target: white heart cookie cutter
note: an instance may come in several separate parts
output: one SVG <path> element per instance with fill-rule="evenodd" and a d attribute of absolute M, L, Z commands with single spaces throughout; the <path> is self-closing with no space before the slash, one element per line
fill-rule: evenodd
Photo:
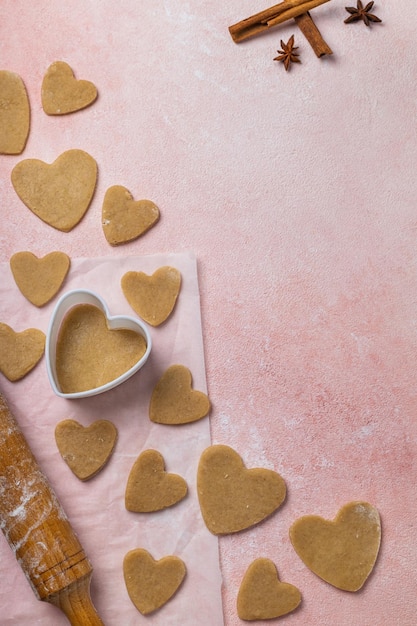
<path fill-rule="evenodd" d="M 117 386 L 124 382 L 144 366 L 151 352 L 152 342 L 149 332 L 144 324 L 138 319 L 127 315 L 111 316 L 106 304 L 101 297 L 89 290 L 83 289 L 78 289 L 67 292 L 59 299 L 53 312 L 47 331 L 45 352 L 47 371 L 50 383 L 55 394 L 63 398 L 71 399 L 88 397 L 100 394 Z M 146 350 L 143 356 L 131 368 L 121 375 L 108 383 L 95 388 L 78 392 L 64 393 L 59 387 L 56 370 L 56 348 L 59 331 L 63 320 L 70 309 L 79 304 L 90 304 L 99 308 L 105 315 L 109 329 L 127 329 L 139 333 L 146 339 Z"/>

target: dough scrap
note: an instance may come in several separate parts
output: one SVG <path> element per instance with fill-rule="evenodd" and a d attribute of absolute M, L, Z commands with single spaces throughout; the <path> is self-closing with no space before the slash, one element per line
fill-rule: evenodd
<path fill-rule="evenodd" d="M 123 328 L 109 330 L 105 314 L 97 307 L 89 304 L 80 304 L 71 308 L 63 320 L 58 336 L 56 355 L 56 371 L 58 384 L 63 393 L 73 393 L 97 388 L 114 380 L 126 372 L 137 363 L 146 351 L 146 341 L 144 337 L 135 331 Z"/>
<path fill-rule="evenodd" d="M 152 326 L 158 326 L 164 322 L 171 314 L 175 306 L 180 291 L 181 283 L 181 274 L 176 268 L 165 266 L 158 269 L 150 276 L 143 272 L 129 271 L 122 276 L 121 284 L 124 295 L 132 308 L 140 317 Z"/>
<path fill-rule="evenodd" d="M 56 61 L 49 66 L 44 77 L 42 82 L 41 93 L 42 106 L 46 114 L 51 115 L 62 115 L 74 112 L 82 109 L 92 104 L 97 99 L 97 90 L 95 86 L 92 82 L 85 80 L 77 80 L 71 67 L 66 63 L 62 61 Z"/>
<path fill-rule="evenodd" d="M 0 322 L 0 371 L 12 382 L 19 380 L 31 371 L 37 364 L 44 354 L 46 337 L 44 333 L 38 329 L 32 328 L 27 329 L 21 332 L 16 332 L 8 325 Z"/>
<path fill-rule="evenodd" d="M 68 419 L 58 423 L 55 430 L 55 439 L 60 454 L 71 470 L 81 481 L 87 481 L 99 473 L 108 462 L 113 452 L 117 439 L 117 430 L 113 423 L 107 420 L 98 420 L 86 427 L 74 420 Z"/>
<path fill-rule="evenodd" d="M 351 502 L 341 507 L 334 520 L 327 520 L 315 515 L 305 515 L 294 522 L 290 529 L 290 539 L 295 550 L 306 566 L 318 576 L 330 584 L 342 590 L 353 592 L 358 591 L 364 584 L 374 567 L 380 546 L 381 536 L 381 525 L 379 513 L 375 507 L 366 502 Z"/>
<path fill-rule="evenodd" d="M 212 534 L 219 535 L 233 533 L 244 530 L 262 521 L 278 509 L 284 501 L 286 496 L 286 484 L 282 477 L 275 471 L 262 468 L 247 469 L 240 455 L 230 447 L 221 444 L 208 447 L 202 454 L 199 461 L 197 476 L 197 491 L 202 515 L 206 525 Z"/>
<path fill-rule="evenodd" d="M 295 610 L 301 603 L 301 593 L 294 585 L 280 581 L 275 564 L 268 558 L 258 558 L 249 565 L 240 586 L 237 599 L 237 610 L 239 618 L 246 621 L 264 620 L 278 618 Z"/>
<path fill-rule="evenodd" d="M 11 178 L 15 191 L 26 206 L 43 221 L 60 231 L 68 232 L 78 224 L 86 212 L 92 200 L 96 185 L 97 175 L 97 165 L 95 160 L 86 152 L 76 149 L 71 149 L 61 154 L 51 165 L 37 159 L 26 159 L 16 164 L 12 171 Z"/>
<path fill-rule="evenodd" d="M 52 252 L 41 258 L 36 257 L 34 254 L 28 251 L 15 253 L 11 258 L 10 264 L 14 279 L 20 291 L 30 302 L 36 306 L 41 307 L 50 301 L 59 291 L 66 277 L 70 267 L 70 258 L 65 253 L 58 251 Z"/>
<path fill-rule="evenodd" d="M 145 199 L 135 201 L 131 193 L 123 186 L 116 185 L 109 188 L 106 192 L 103 203 L 102 210 L 102 227 L 106 239 L 111 245 L 116 246 L 129 242 L 136 239 L 144 234 L 159 221 L 160 213 L 158 208 L 152 201 Z"/>
<path fill-rule="evenodd" d="M 149 408 L 149 416 L 151 421 L 160 424 L 179 425 L 194 422 L 208 415 L 211 408 L 211 404 L 207 395 L 192 388 L 192 376 L 190 370 L 182 365 L 171 365 L 164 373 L 155 386 L 152 393 Z"/>
<path fill-rule="evenodd" d="M 30 130 L 30 104 L 25 86 L 20 76 L 12 72 L 5 70 L 0 70 L 0 154 L 8 154 L 13 155 L 20 154 L 24 150 Z"/>
<path fill-rule="evenodd" d="M 171 599 L 178 590 L 186 575 L 186 567 L 183 561 L 178 557 L 173 555 L 166 556 L 156 561 L 150 553 L 143 549 L 139 548 L 126 553 L 123 563 L 123 570 L 125 582 L 129 597 L 134 605 L 143 615 L 147 615 L 159 609 Z"/>
<path fill-rule="evenodd" d="M 164 458 L 158 451 L 150 449 L 141 453 L 133 465 L 128 478 L 125 495 L 125 503 L 126 509 L 132 512 L 138 512 L 142 513 L 159 511 L 175 504 L 182 500 L 187 494 L 188 489 L 186 481 L 179 475 L 166 472 Z"/>

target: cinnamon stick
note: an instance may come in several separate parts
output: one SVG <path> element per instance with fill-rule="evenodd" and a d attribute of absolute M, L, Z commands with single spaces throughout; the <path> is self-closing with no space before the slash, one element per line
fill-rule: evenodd
<path fill-rule="evenodd" d="M 302 32 L 310 44 L 317 57 L 320 57 L 327 54 L 332 54 L 332 50 L 324 40 L 319 30 L 311 17 L 310 13 L 307 12 L 295 17 L 295 22 Z"/>
<path fill-rule="evenodd" d="M 246 39 L 261 33 L 270 28 L 309 11 L 310 10 L 330 0 L 285 0 L 283 2 L 243 20 L 229 27 L 229 31 L 234 41 L 238 43 Z"/>

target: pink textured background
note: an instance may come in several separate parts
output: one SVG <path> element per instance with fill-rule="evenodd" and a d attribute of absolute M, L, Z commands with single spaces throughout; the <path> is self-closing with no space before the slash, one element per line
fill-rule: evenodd
<path fill-rule="evenodd" d="M 369 29 L 362 24 L 345 25 L 345 2 L 334 0 L 313 11 L 316 22 L 335 55 L 318 60 L 293 22 L 241 45 L 232 43 L 227 27 L 269 5 L 261 0 L 204 1 L 164 0 L 159 2 L 74 0 L 70 3 L 3 0 L 0 9 L 0 55 L 2 68 L 20 73 L 28 89 L 32 110 L 31 134 L 23 156 L 0 158 L 0 261 L 8 261 L 12 253 L 26 249 L 40 255 L 59 248 L 74 256 L 109 256 L 193 250 L 198 258 L 208 387 L 213 406 L 211 425 L 213 441 L 232 445 L 249 465 L 275 468 L 288 481 L 288 501 L 276 515 L 252 530 L 220 540 L 225 625 L 239 626 L 234 603 L 242 575 L 252 560 L 261 555 L 275 560 L 282 579 L 297 585 L 303 594 L 303 608 L 282 620 L 286 625 L 413 626 L 416 622 L 416 582 L 417 382 L 416 353 L 417 287 L 416 138 L 417 58 L 415 52 L 416 4 L 410 0 L 399 3 L 377 1 L 373 10 L 384 22 Z M 344 594 L 325 584 L 307 570 L 289 545 L 288 528 L 299 515 L 313 513 L 332 518 L 343 503 L 361 498 L 376 504 L 383 520 L 383 544 L 374 573 L 360 594 Z M 70 233 L 59 233 L 41 222 L 17 199 L 10 182 L 11 168 L 22 158 L 39 158 L 51 163 L 64 149 L 86 149 L 99 163 L 99 179 L 95 198 L 83 221 Z M 113 184 L 125 185 L 137 197 L 149 197 L 161 208 L 161 222 L 140 240 L 117 249 L 109 247 L 101 231 L 101 204 L 106 189 Z M 45 69 L 55 60 L 68 61 L 78 76 L 95 82 L 100 97 L 92 107 L 65 118 L 46 117 L 40 104 L 40 86 Z M 294 33 L 302 61 L 289 72 L 273 60 L 280 41 Z"/>

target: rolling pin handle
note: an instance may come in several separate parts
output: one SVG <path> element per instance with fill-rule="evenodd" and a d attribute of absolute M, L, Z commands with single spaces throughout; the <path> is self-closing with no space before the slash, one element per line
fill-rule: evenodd
<path fill-rule="evenodd" d="M 90 598 L 90 585 L 91 573 L 86 576 L 77 580 L 62 592 L 48 598 L 47 601 L 61 610 L 66 616 L 72 626 L 104 626 L 103 622 L 99 616 Z"/>

